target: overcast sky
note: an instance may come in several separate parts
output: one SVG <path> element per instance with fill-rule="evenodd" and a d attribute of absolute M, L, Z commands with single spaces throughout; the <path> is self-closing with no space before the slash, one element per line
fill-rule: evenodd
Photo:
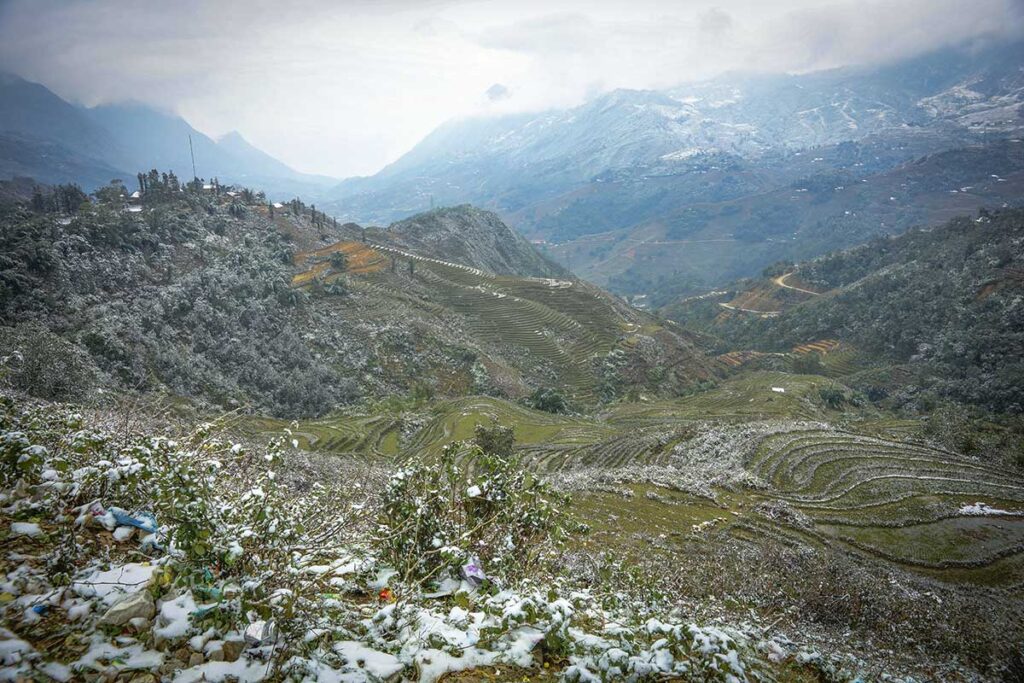
<path fill-rule="evenodd" d="M 454 1 L 450 0 L 322 0 L 229 2 L 217 0 L 178 0 L 171 2 L 0 0 L 0 68 L 42 83 L 65 98 L 90 105 L 132 99 L 177 112 L 202 131 L 215 136 L 237 128 L 251 142 L 300 170 L 339 176 L 372 173 L 402 154 L 440 123 L 452 117 L 573 105 L 596 93 L 616 87 L 650 88 L 710 77 L 727 70 L 800 71 L 893 59 L 972 39 L 1020 33 L 1024 24 L 1024 0 L 714 0 L 585 0 Z"/>

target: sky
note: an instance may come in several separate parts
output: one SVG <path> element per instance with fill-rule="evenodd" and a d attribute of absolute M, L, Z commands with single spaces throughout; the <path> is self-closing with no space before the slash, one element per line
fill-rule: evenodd
<path fill-rule="evenodd" d="M 803 72 L 839 66 L 889 61 L 968 41 L 1021 34 L 1024 27 L 1024 0 L 619 0 L 475 0 L 325 0 L 125 2 L 121 0 L 0 0 L 0 68 L 41 83 L 66 99 L 87 105 L 134 100 L 182 115 L 196 128 L 214 137 L 236 129 L 252 143 L 300 171 L 343 177 L 372 174 L 404 153 L 438 125 L 453 118 L 569 107 L 612 88 L 659 88 L 712 77 L 727 71 Z"/>

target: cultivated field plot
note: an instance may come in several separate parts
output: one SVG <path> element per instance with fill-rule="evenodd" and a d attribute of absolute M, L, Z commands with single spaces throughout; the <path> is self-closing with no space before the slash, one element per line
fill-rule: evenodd
<path fill-rule="evenodd" d="M 344 272 L 352 274 L 368 274 L 383 269 L 389 260 L 386 255 L 362 242 L 350 241 L 342 241 L 317 250 L 297 253 L 293 263 L 298 267 L 312 264 L 309 268 L 293 276 L 292 286 L 299 287 L 309 284 L 318 278 L 327 283 L 342 273 L 334 268 L 330 260 L 331 254 L 340 253 L 345 257 Z"/>
<path fill-rule="evenodd" d="M 373 459 L 392 459 L 399 453 L 399 438 L 400 422 L 389 415 L 371 415 L 367 416 L 335 416 L 312 421 L 290 422 L 269 418 L 244 417 L 229 426 L 244 436 L 262 438 L 289 434 L 299 449 Z"/>
<path fill-rule="evenodd" d="M 886 559 L 933 573 L 981 583 L 1019 585 L 1024 575 L 1024 479 L 975 461 L 929 447 L 827 430 L 811 430 L 767 437 L 746 464 L 750 470 L 773 485 L 771 496 L 788 503 L 815 522 L 814 529 L 833 542 Z"/>
<path fill-rule="evenodd" d="M 741 420 L 778 418 L 801 419 L 824 419 L 828 413 L 816 397 L 819 390 L 832 384 L 831 380 L 817 375 L 795 375 L 787 373 L 766 371 L 748 373 L 731 378 L 712 389 L 674 400 L 618 404 L 601 416 L 610 423 L 623 429 L 708 419 L 736 421 Z"/>
<path fill-rule="evenodd" d="M 445 445 L 453 441 L 472 438 L 476 424 L 490 425 L 493 421 L 514 428 L 516 441 L 522 451 L 528 451 L 539 445 L 548 445 L 553 447 L 570 448 L 583 444 L 588 444 L 615 436 L 616 430 L 598 422 L 581 418 L 547 413 L 530 409 L 504 400 L 488 397 L 470 397 L 441 403 L 434 408 L 430 420 L 407 445 L 406 450 L 411 453 L 438 454 Z"/>
<path fill-rule="evenodd" d="M 473 397 L 441 402 L 415 414 L 414 429 L 396 415 L 339 416 L 294 424 L 271 420 L 247 420 L 249 433 L 275 434 L 288 427 L 301 448 L 391 463 L 402 457 L 435 457 L 450 441 L 471 439 L 476 425 L 495 423 L 514 427 L 518 453 L 527 467 L 551 474 L 593 472 L 626 478 L 618 493 L 593 489 L 577 493 L 577 510 L 604 543 L 631 546 L 641 537 L 667 539 L 666 543 L 692 541 L 696 532 L 729 535 L 755 544 L 770 540 L 789 545 L 832 548 L 896 564 L 939 579 L 1020 590 L 1024 587 L 1024 478 L 1009 475 L 983 463 L 915 441 L 915 423 L 868 415 L 855 422 L 857 433 L 828 426 L 833 414 L 816 399 L 818 391 L 832 382 L 826 378 L 759 371 L 732 378 L 716 388 L 676 400 L 618 404 L 593 417 L 548 414 L 494 397 Z M 702 494 L 686 484 L 694 479 L 688 469 L 710 460 L 699 453 L 708 432 L 743 433 L 724 450 L 749 484 L 734 484 Z M 661 484 L 629 482 L 630 471 L 638 465 Z"/>
<path fill-rule="evenodd" d="M 633 484 L 620 487 L 619 492 L 595 491 L 577 495 L 577 513 L 594 527 L 599 542 L 641 551 L 649 543 L 683 544 L 723 533 L 754 544 L 770 541 L 792 546 L 830 548 L 897 565 L 945 581 L 981 585 L 1018 592 L 1024 589 L 1024 479 L 1013 477 L 975 461 L 925 446 L 801 424 L 766 435 L 750 443 L 743 461 L 746 469 L 762 485 L 716 490 L 711 498 L 663 486 Z"/>

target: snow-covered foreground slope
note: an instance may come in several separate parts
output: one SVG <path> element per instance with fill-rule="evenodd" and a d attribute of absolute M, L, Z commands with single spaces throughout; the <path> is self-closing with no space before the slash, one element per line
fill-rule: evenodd
<path fill-rule="evenodd" d="M 287 484 L 276 475 L 275 462 L 298 457 L 287 437 L 257 451 L 215 437 L 211 424 L 176 439 L 142 435 L 110 415 L 78 413 L 60 405 L 34 404 L 4 395 L 0 417 L 0 518 L 5 552 L 0 581 L 0 681 L 43 676 L 55 680 L 208 680 L 435 681 L 449 672 L 483 669 L 584 681 L 618 680 L 767 681 L 796 668 L 839 673 L 830 661 L 755 623 L 732 625 L 705 623 L 651 601 L 593 593 L 565 576 L 527 577 L 514 582 L 466 571 L 460 576 L 447 570 L 413 580 L 409 571 L 401 576 L 380 560 L 371 539 L 386 531 L 402 535 L 408 528 L 390 528 L 376 507 L 382 480 L 346 473 L 343 483 Z M 467 495 L 485 506 L 502 481 L 478 478 Z M 438 552 L 457 557 L 459 536 L 436 542 Z M 412 474 L 405 468 L 382 488 L 392 491 Z"/>

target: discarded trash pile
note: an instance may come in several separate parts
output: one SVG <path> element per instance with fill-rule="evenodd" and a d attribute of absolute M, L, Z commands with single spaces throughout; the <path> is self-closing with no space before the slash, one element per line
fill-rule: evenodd
<path fill-rule="evenodd" d="M 213 437 L 208 425 L 179 440 L 128 434 L 97 416 L 88 420 L 64 406 L 25 402 L 0 394 L 0 610 L 0 679 L 221 681 L 225 680 L 434 681 L 448 672 L 504 665 L 537 669 L 570 680 L 768 680 L 784 667 L 813 663 L 828 668 L 821 656 L 802 653 L 785 638 L 764 639 L 757 629 L 694 625 L 678 614 L 658 616 L 650 606 L 592 594 L 564 577 L 543 573 L 559 542 L 558 503 L 543 486 L 493 453 L 477 450 L 471 478 L 457 469 L 454 448 L 430 467 L 406 466 L 377 494 L 320 481 L 302 494 L 279 485 L 274 468 L 285 459 L 289 442 L 283 438 L 257 453 Z"/>

